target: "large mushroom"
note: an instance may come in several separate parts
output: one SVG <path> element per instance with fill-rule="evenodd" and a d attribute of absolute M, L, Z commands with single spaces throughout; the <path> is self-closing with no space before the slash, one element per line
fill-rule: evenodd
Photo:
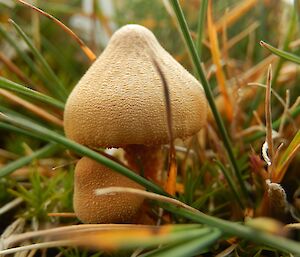
<path fill-rule="evenodd" d="M 152 32 L 140 25 L 126 25 L 114 33 L 107 47 L 74 88 L 67 101 L 64 116 L 65 134 L 70 138 L 84 145 L 94 148 L 105 147 L 103 148 L 121 147 L 125 149 L 128 165 L 138 172 L 142 170 L 145 177 L 155 181 L 160 181 L 161 155 L 161 146 L 169 142 L 167 120 L 161 79 L 152 60 L 158 63 L 168 83 L 172 110 L 173 132 L 174 138 L 185 138 L 198 132 L 205 123 L 207 111 L 207 104 L 202 87 L 198 81 L 171 56 L 158 42 Z M 100 185 L 105 186 L 104 182 Z"/>

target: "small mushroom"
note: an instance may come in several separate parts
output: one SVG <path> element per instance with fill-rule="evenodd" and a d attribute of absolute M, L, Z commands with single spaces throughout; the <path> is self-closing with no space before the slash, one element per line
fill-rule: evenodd
<path fill-rule="evenodd" d="M 94 148 L 103 147 L 123 147 L 127 153 L 128 164 L 137 170 L 142 166 L 146 178 L 156 181 L 160 181 L 161 154 L 161 145 L 169 142 L 164 96 L 160 77 L 153 63 L 153 59 L 158 63 L 167 80 L 171 98 L 171 102 L 174 138 L 185 138 L 198 132 L 205 123 L 207 114 L 207 104 L 204 92 L 200 83 L 169 54 L 158 42 L 152 32 L 140 25 L 126 25 L 114 33 L 107 47 L 78 83 L 68 98 L 65 109 L 64 118 L 65 132 L 68 137 L 80 143 Z"/>
<path fill-rule="evenodd" d="M 97 196 L 94 191 L 99 188 L 115 186 L 136 188 L 137 189 L 143 189 L 143 187 L 124 176 L 115 172 L 91 159 L 84 157 L 79 160 L 76 166 L 75 171 L 74 193 L 73 200 L 74 209 L 77 217 L 84 223 L 127 223 L 132 221 L 136 216 L 140 208 L 143 201 L 142 197 L 126 193 L 115 193 L 112 195 Z"/>

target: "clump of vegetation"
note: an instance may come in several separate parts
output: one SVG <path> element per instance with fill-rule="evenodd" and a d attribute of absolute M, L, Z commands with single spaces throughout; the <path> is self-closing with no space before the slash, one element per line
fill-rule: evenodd
<path fill-rule="evenodd" d="M 87 1 L 81 6 L 80 1 L 35 1 L 35 6 L 19 1 L 1 1 L 0 52 L 0 128 L 1 132 L 0 161 L 0 254 L 15 254 L 21 251 L 27 256 L 269 256 L 296 256 L 300 254 L 300 191 L 298 150 L 300 146 L 298 69 L 299 61 L 299 24 L 297 2 L 244 0 L 240 1 L 174 0 L 164 1 L 112 1 Z M 142 172 L 145 165 L 157 164 L 156 148 L 142 158 L 131 157 L 142 149 L 132 147 L 127 155 L 120 151 L 107 151 L 94 145 L 84 146 L 66 137 L 64 133 L 63 116 L 66 100 L 73 88 L 98 55 L 104 50 L 110 37 L 117 28 L 130 23 L 140 24 L 152 30 L 164 48 L 199 80 L 205 92 L 209 108 L 207 124 L 192 138 L 174 141 L 172 135 L 172 111 L 169 92 L 172 85 L 158 62 L 153 59 L 153 68 L 159 76 L 165 109 L 161 115 L 165 115 L 170 141 L 160 151 L 158 162 L 162 170 L 159 181 L 148 177 Z M 95 190 L 92 200 L 96 207 L 98 199 L 112 198 L 119 194 L 129 194 L 134 199 L 145 199 L 134 224 L 81 224 L 73 210 L 74 169 L 78 159 L 87 157 L 139 184 L 136 188 L 106 186 Z M 115 214 L 118 220 L 128 220 Z M 130 155 L 128 166 L 125 160 Z"/>

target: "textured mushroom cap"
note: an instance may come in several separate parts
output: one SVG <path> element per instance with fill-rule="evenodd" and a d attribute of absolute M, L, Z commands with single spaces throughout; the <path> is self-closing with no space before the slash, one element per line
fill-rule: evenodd
<path fill-rule="evenodd" d="M 95 195 L 95 189 L 114 186 L 123 187 L 128 187 L 140 189 L 143 189 L 143 187 L 126 177 L 86 157 L 84 157 L 78 161 L 75 170 L 75 175 L 74 190 L 73 203 L 76 216 L 84 223 L 130 223 L 135 217 L 143 201 L 143 197 L 132 194 L 118 193 L 111 195 L 107 195 L 99 196 Z"/>
<path fill-rule="evenodd" d="M 173 124 L 173 133 L 175 138 L 183 138 L 197 133 L 206 121 L 207 105 L 203 89 L 200 83 L 169 54 L 160 45 L 151 31 L 139 25 L 126 25 L 114 33 L 107 47 L 78 83 L 68 98 L 65 109 L 64 118 L 65 134 L 70 138 L 82 144 L 92 147 L 120 147 L 130 144 L 138 144 L 151 145 L 167 143 L 169 141 L 168 136 L 166 113 L 162 82 L 153 63 L 152 58 L 159 64 L 167 80 L 170 92 Z"/>

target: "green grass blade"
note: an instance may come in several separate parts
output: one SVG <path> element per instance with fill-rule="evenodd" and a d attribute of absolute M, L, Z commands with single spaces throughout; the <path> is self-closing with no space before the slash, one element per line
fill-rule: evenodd
<path fill-rule="evenodd" d="M 283 178 L 284 174 L 286 171 L 288 167 L 288 166 L 293 159 L 297 153 L 300 147 L 300 129 L 296 134 L 291 142 L 287 148 L 284 152 L 279 160 L 278 166 L 276 167 L 275 171 L 275 175 L 278 177 Z"/>
<path fill-rule="evenodd" d="M 273 53 L 274 54 L 289 61 L 293 62 L 297 64 L 300 64 L 300 57 L 291 53 L 278 49 L 263 41 L 260 41 L 260 45 L 262 46 Z"/>
<path fill-rule="evenodd" d="M 246 143 L 250 143 L 260 138 L 265 136 L 265 132 L 263 131 L 256 133 L 250 137 L 246 139 Z M 300 106 L 298 106 L 290 113 L 291 117 L 296 118 L 299 114 L 300 116 Z M 282 118 L 280 118 L 278 119 L 272 123 L 272 128 L 274 129 L 278 129 L 281 123 Z M 290 119 L 286 119 L 285 122 L 287 123 L 289 120 Z"/>
<path fill-rule="evenodd" d="M 48 156 L 52 154 L 57 150 L 59 149 L 59 146 L 56 144 L 51 143 L 49 144 L 27 156 L 20 158 L 0 168 L 0 178 L 4 176 L 8 175 L 18 169 L 28 164 L 34 160 Z"/>
<path fill-rule="evenodd" d="M 217 228 L 223 232 L 232 236 L 236 236 L 240 238 L 246 239 L 261 245 L 264 245 L 272 247 L 281 251 L 292 253 L 298 256 L 300 253 L 300 243 L 283 237 L 277 236 L 263 232 L 247 226 L 237 223 L 221 219 L 211 216 L 205 214 L 200 212 L 193 212 L 189 210 L 184 209 L 169 205 L 162 204 L 163 208 L 177 215 L 181 216 L 198 223 L 202 223 L 212 227 Z"/>
<path fill-rule="evenodd" d="M 6 120 L 13 124 L 30 131 L 33 132 L 39 136 L 43 137 L 44 140 L 57 143 L 64 146 L 68 149 L 72 150 L 77 153 L 81 155 L 86 156 L 123 175 L 142 185 L 151 191 L 160 194 L 164 195 L 168 195 L 162 188 L 157 185 L 138 175 L 126 167 L 88 148 L 73 141 L 54 131 L 30 121 L 23 119 L 19 117 L 13 117 L 0 113 L 2 119 Z"/>
<path fill-rule="evenodd" d="M 0 78 L 0 88 L 8 90 L 22 94 L 28 96 L 32 98 L 59 108 L 63 110 L 64 108 L 64 103 L 53 98 L 49 96 L 43 94 L 37 91 L 31 89 L 24 86 L 11 81 L 5 78 L 1 77 Z"/>
<path fill-rule="evenodd" d="M 201 209 L 206 201 L 208 201 L 208 199 L 212 197 L 220 191 L 220 188 L 216 188 L 218 189 L 211 190 L 207 190 L 203 192 L 203 195 L 196 199 L 190 206 L 196 209 Z"/>
<path fill-rule="evenodd" d="M 284 39 L 283 48 L 282 50 L 284 51 L 288 51 L 289 49 L 289 45 L 291 41 L 295 31 L 297 22 L 297 11 L 295 8 L 291 7 L 291 17 L 289 21 L 287 32 Z M 282 67 L 284 62 L 284 59 L 280 59 L 277 65 L 273 76 L 272 83 L 273 87 L 276 86 L 276 83 L 280 73 Z"/>
<path fill-rule="evenodd" d="M 175 13 L 187 46 L 190 54 L 192 58 L 195 70 L 199 79 L 203 86 L 207 99 L 216 122 L 222 137 L 223 141 L 225 147 L 233 169 L 238 179 L 243 194 L 246 199 L 248 198 L 248 193 L 243 179 L 235 158 L 231 142 L 223 121 L 217 109 L 214 101 L 213 94 L 211 88 L 202 68 L 201 63 L 194 44 L 189 31 L 188 26 L 178 0 L 169 0 L 173 7 Z"/>
<path fill-rule="evenodd" d="M 53 126 L 51 124 L 45 123 L 45 121 L 39 119 L 39 117 L 30 116 L 30 117 L 25 115 L 22 113 L 1 105 L 0 106 L 0 114 L 8 115 L 14 119 L 19 117 L 21 119 L 25 119 L 29 121 L 29 122 L 33 122 L 42 126 L 46 126 L 50 129 L 53 129 Z M 25 136 L 30 137 L 44 141 L 44 137 L 30 131 L 25 130 L 19 127 L 14 126 L 14 124 L 12 128 L 10 124 L 3 123 L 10 126 L 9 127 L 5 126 L 0 127 L 4 130 L 7 130 L 13 132 L 21 133 Z M 59 127 L 60 128 L 55 127 L 56 131 L 60 134 L 63 135 L 63 128 Z M 22 131 L 19 130 L 21 129 Z"/>
<path fill-rule="evenodd" d="M 241 199 L 240 198 L 239 194 L 234 181 L 228 171 L 221 162 L 217 160 L 216 163 L 221 170 L 235 198 L 237 202 L 243 210 L 244 206 L 244 205 Z"/>
<path fill-rule="evenodd" d="M 34 122 L 43 126 L 44 124 L 45 126 L 45 121 L 44 120 L 40 120 L 39 117 L 31 116 L 30 117 L 25 115 L 21 112 L 2 105 L 0 105 L 0 113 L 3 113 L 4 115 L 8 115 L 12 117 L 19 117 L 23 119 L 26 119 L 30 121 Z M 63 132 L 63 128 L 59 127 L 58 130 L 58 132 L 62 134 Z M 35 138 L 43 139 L 44 138 L 40 137 L 36 136 Z M 52 125 L 46 123 L 47 124 L 46 126 L 51 126 L 52 129 Z"/>
<path fill-rule="evenodd" d="M 23 59 L 35 75 L 36 74 L 46 85 L 48 81 L 45 77 L 41 72 L 42 71 L 38 70 L 33 61 L 27 54 L 26 52 L 20 49 L 20 48 L 13 38 L 0 26 L 0 35 L 15 49 L 18 55 L 19 56 Z"/>
<path fill-rule="evenodd" d="M 177 225 L 173 225 L 168 232 L 165 232 L 161 234 L 159 232 L 155 235 L 149 236 L 149 238 L 145 238 L 140 236 L 140 234 L 137 234 L 136 238 L 132 238 L 125 240 L 123 239 L 121 244 L 120 247 L 127 249 L 133 248 L 136 247 L 151 247 L 156 246 L 160 244 L 176 243 L 180 243 L 188 240 L 192 240 L 206 235 L 212 232 L 212 229 L 207 227 L 203 228 L 187 228 L 184 230 L 180 228 L 179 229 L 181 230 L 177 231 Z"/>
<path fill-rule="evenodd" d="M 61 100 L 65 101 L 68 95 L 66 88 L 64 86 L 58 78 L 47 62 L 41 54 L 36 48 L 28 37 L 20 27 L 12 20 L 10 20 L 11 23 L 14 27 L 18 33 L 30 48 L 33 54 L 41 64 L 44 70 L 49 77 L 50 81 L 54 81 L 52 82 L 57 86 L 55 87 L 49 87 L 48 85 L 48 91 L 49 89 L 50 93 L 60 98 L 60 100 Z"/>
<path fill-rule="evenodd" d="M 283 50 L 286 51 L 289 49 L 289 43 L 291 42 L 293 34 L 294 34 L 296 22 L 296 12 L 297 11 L 292 8 L 292 16 L 289 22 L 288 28 L 284 40 L 283 46 Z M 254 99 L 251 104 L 249 111 L 250 115 L 248 115 L 247 119 L 244 125 L 244 129 L 250 126 L 251 121 L 253 118 L 253 111 L 257 109 L 262 100 L 264 96 L 263 89 L 259 88 Z M 273 77 L 272 82 L 272 88 L 276 88 L 277 84 L 277 80 L 284 63 L 284 59 L 280 58 L 276 66 Z M 283 90 L 284 87 L 280 87 L 281 88 L 278 88 L 279 92 Z"/>
<path fill-rule="evenodd" d="M 182 257 L 194 256 L 200 251 L 210 246 L 220 238 L 222 234 L 219 230 L 215 229 L 211 229 L 211 231 L 205 235 L 198 237 L 194 239 L 190 240 L 174 245 L 164 247 L 150 253 L 145 253 L 147 254 L 140 255 L 140 257 L 167 257 L 171 256 Z"/>
<path fill-rule="evenodd" d="M 0 130 L 3 130 L 12 132 L 17 133 L 21 135 L 33 138 L 40 139 L 41 139 L 42 141 L 43 137 L 39 136 L 34 133 L 28 131 L 14 126 L 0 121 Z"/>
<path fill-rule="evenodd" d="M 198 55 L 201 59 L 202 51 L 202 42 L 203 38 L 205 21 L 207 8 L 208 6 L 208 0 L 202 0 L 201 2 L 199 14 L 198 21 L 197 33 L 196 48 L 198 52 Z"/>

